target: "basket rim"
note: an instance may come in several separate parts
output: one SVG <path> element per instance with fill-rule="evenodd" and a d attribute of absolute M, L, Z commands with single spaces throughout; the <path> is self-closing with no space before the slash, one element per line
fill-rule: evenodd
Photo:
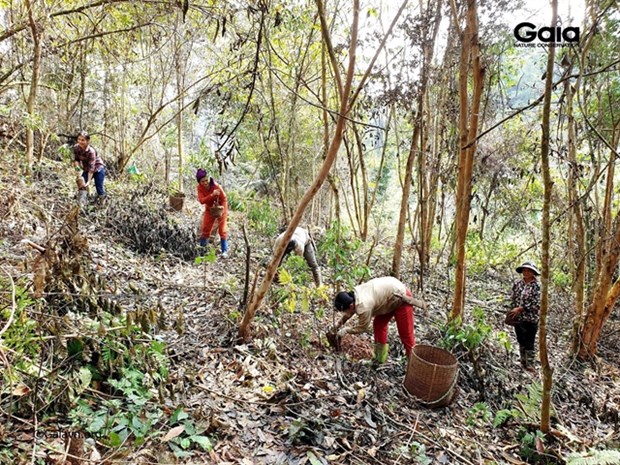
<path fill-rule="evenodd" d="M 432 366 L 444 367 L 449 368 L 458 367 L 458 361 L 452 353 L 445 349 L 427 344 L 416 344 L 411 351 L 411 355 L 416 357 L 419 362 Z M 446 354 L 450 356 L 454 361 L 454 363 L 448 364 L 443 364 L 431 362 L 422 358 L 415 352 L 417 347 L 423 348 L 427 348 L 437 352 L 441 352 Z"/>

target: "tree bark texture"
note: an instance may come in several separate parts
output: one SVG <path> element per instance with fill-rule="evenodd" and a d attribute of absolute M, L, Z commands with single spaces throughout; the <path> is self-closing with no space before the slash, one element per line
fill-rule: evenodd
<path fill-rule="evenodd" d="M 347 116 L 350 110 L 351 102 L 348 97 L 350 95 L 354 71 L 356 52 L 359 15 L 359 0 L 355 0 L 353 21 L 351 33 L 351 42 L 349 50 L 349 60 L 347 73 L 343 89 L 339 89 L 341 97 L 340 107 L 334 135 L 332 139 L 325 159 L 321 168 L 310 187 L 302 198 L 293 215 L 282 240 L 275 251 L 258 290 L 254 293 L 239 328 L 239 335 L 241 339 L 246 340 L 250 338 L 250 324 L 263 300 L 274 278 L 279 264 L 288 243 L 301 219 L 306 208 L 325 180 L 336 158 L 343 137 Z M 316 0 L 321 20 L 321 27 L 324 39 L 329 35 L 321 0 Z M 339 68 L 333 59 L 333 73 L 339 75 Z"/>
<path fill-rule="evenodd" d="M 464 308 L 466 274 L 465 249 L 469 218 L 471 200 L 473 163 L 477 146 L 476 139 L 478 131 L 479 114 L 484 78 L 484 69 L 481 64 L 478 34 L 477 0 L 468 0 L 465 31 L 462 32 L 459 78 L 459 133 L 460 145 L 459 162 L 456 197 L 455 237 L 456 257 L 455 288 L 452 308 L 449 318 L 452 322 L 461 317 Z M 472 67 L 473 81 L 473 93 L 471 101 L 471 110 L 468 94 L 469 70 L 471 62 Z"/>
<path fill-rule="evenodd" d="M 548 433 L 550 429 L 550 413 L 552 378 L 552 370 L 549 364 L 547 344 L 547 324 L 550 265 L 550 217 L 551 197 L 553 186 L 551 178 L 549 161 L 550 143 L 550 123 L 551 101 L 553 86 L 555 47 L 550 47 L 548 51 L 548 58 L 546 71 L 545 92 L 543 103 L 542 122 L 541 155 L 543 180 L 544 184 L 544 197 L 542 223 L 541 297 L 539 335 L 540 358 L 543 375 L 543 387 L 541 413 L 541 423 L 540 428 L 543 433 Z M 552 0 L 552 12 L 551 27 L 554 28 L 557 22 L 557 0 Z"/>
<path fill-rule="evenodd" d="M 28 18 L 28 22 L 31 32 L 33 43 L 33 59 L 32 72 L 28 96 L 26 104 L 26 110 L 30 120 L 26 125 L 26 147 L 25 152 L 26 172 L 29 174 L 32 168 L 33 155 L 34 151 L 34 129 L 33 127 L 35 119 L 36 100 L 39 82 L 41 62 L 41 54 L 42 48 L 41 44 L 42 36 L 42 30 L 41 25 L 36 22 L 34 16 L 34 9 L 36 1 L 25 0 L 25 5 L 27 9 Z"/>

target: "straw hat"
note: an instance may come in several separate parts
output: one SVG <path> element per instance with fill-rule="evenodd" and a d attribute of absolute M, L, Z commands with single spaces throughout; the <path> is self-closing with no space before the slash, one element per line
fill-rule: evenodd
<path fill-rule="evenodd" d="M 516 268 L 517 273 L 522 273 L 524 268 L 526 268 L 534 272 L 535 275 L 539 277 L 540 273 L 536 266 L 530 262 L 524 262 L 523 264 Z"/>

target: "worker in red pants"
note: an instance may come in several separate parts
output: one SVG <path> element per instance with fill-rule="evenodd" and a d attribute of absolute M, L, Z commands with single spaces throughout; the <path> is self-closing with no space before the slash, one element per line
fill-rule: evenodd
<path fill-rule="evenodd" d="M 196 174 L 197 186 L 197 197 L 199 202 L 205 206 L 205 211 L 203 216 L 200 243 L 200 247 L 206 247 L 214 225 L 215 221 L 218 220 L 218 232 L 220 237 L 221 257 L 228 258 L 227 221 L 228 210 L 227 203 L 227 197 L 223 189 L 212 177 L 208 178 L 206 171 L 202 169 L 198 169 Z"/>
<path fill-rule="evenodd" d="M 412 294 L 403 283 L 393 277 L 383 277 L 372 279 L 354 288 L 353 292 L 341 292 L 336 295 L 334 303 L 335 310 L 344 313 L 336 328 L 339 337 L 349 334 L 359 334 L 369 329 L 370 322 L 373 317 L 374 347 L 374 360 L 379 363 L 385 363 L 388 353 L 388 327 L 390 319 L 395 318 L 399 336 L 405 348 L 408 358 L 415 343 L 414 328 L 414 305 L 424 308 L 425 304 L 419 300 L 413 299 Z M 343 326 L 354 315 L 358 315 L 358 324 L 351 328 Z"/>

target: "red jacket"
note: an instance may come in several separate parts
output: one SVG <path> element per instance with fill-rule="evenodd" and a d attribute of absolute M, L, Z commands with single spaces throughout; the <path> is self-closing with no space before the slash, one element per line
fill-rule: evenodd
<path fill-rule="evenodd" d="M 225 211 L 227 211 L 227 198 L 225 193 L 221 186 L 218 184 L 211 178 L 208 186 L 205 186 L 199 183 L 197 186 L 197 196 L 200 203 L 205 205 L 207 210 L 211 207 L 215 205 L 220 205 L 224 207 Z M 216 190 L 219 190 L 220 194 L 218 196 L 212 193 Z"/>

